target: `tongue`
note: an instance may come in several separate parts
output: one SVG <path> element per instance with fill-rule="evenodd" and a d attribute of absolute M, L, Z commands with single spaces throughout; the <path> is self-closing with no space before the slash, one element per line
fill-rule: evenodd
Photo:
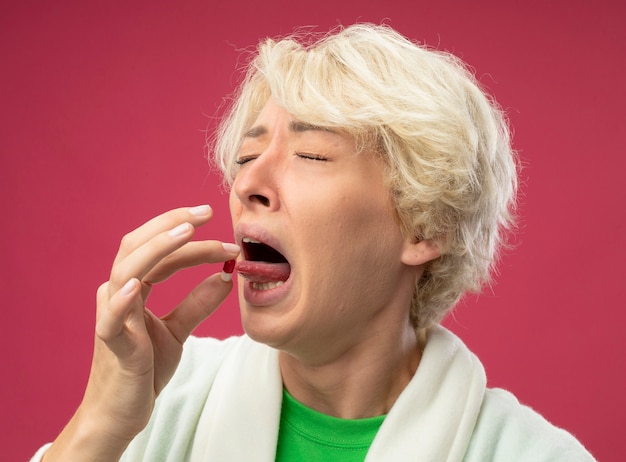
<path fill-rule="evenodd" d="M 287 262 L 281 263 L 274 263 L 243 260 L 236 263 L 236 271 L 244 278 L 252 282 L 262 283 L 282 281 L 286 281 L 290 274 L 290 266 Z"/>

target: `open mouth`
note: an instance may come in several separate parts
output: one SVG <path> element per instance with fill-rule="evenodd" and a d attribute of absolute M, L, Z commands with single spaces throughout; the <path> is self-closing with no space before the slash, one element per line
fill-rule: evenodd
<path fill-rule="evenodd" d="M 245 259 L 251 261 L 271 263 L 288 263 L 285 257 L 279 252 L 267 244 L 250 239 L 252 238 L 245 237 L 243 240 L 243 250 Z"/>
<path fill-rule="evenodd" d="M 269 290 L 280 286 L 288 279 L 291 272 L 291 268 L 287 259 L 278 251 L 272 247 L 266 244 L 244 236 L 242 243 L 242 247 L 244 260 L 238 262 L 236 267 L 239 274 L 251 283 L 253 288 L 259 290 Z"/>

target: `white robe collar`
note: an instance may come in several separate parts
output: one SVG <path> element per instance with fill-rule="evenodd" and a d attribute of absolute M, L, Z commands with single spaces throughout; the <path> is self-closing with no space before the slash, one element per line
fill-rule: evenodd
<path fill-rule="evenodd" d="M 485 371 L 479 361 L 456 336 L 442 327 L 437 326 L 430 329 L 422 358 L 415 375 L 394 404 L 373 442 L 365 461 L 442 461 L 453 462 L 462 461 L 473 432 L 486 388 Z M 238 461 L 274 462 L 282 398 L 282 382 L 279 369 L 277 351 L 246 338 L 232 349 L 220 368 L 199 421 L 190 457 L 190 462 L 221 461 Z"/>

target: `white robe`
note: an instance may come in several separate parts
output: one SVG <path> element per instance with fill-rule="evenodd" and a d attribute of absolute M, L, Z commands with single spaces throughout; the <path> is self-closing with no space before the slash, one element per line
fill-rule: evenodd
<path fill-rule="evenodd" d="M 371 446 L 365 461 L 476 462 L 552 461 L 585 462 L 594 460 L 578 441 L 567 432 L 553 426 L 533 410 L 518 403 L 514 396 L 504 390 L 487 389 L 484 370 L 480 362 L 456 336 L 438 325 L 429 330 L 428 339 L 417 372 L 390 410 Z M 184 354 L 176 374 L 160 396 L 149 424 L 133 441 L 122 457 L 123 462 L 149 461 L 154 462 L 245 462 L 274 462 L 282 398 L 282 388 L 277 351 L 243 336 L 220 341 L 206 338 L 190 338 L 185 345 Z"/>

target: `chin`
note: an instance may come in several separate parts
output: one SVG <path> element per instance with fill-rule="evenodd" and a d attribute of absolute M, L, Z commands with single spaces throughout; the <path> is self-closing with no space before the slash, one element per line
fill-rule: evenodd
<path fill-rule="evenodd" d="M 241 319 L 244 332 L 253 340 L 257 342 L 262 343 L 274 348 L 278 348 L 285 343 L 286 337 L 289 337 L 287 326 L 284 317 L 267 307 L 253 307 L 244 302 L 241 305 Z"/>

